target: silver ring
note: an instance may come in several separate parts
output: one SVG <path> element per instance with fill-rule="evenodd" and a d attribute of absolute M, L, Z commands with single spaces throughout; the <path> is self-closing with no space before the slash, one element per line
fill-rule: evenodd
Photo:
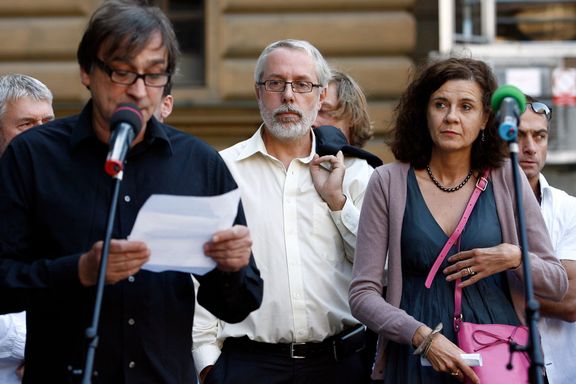
<path fill-rule="evenodd" d="M 454 372 L 450 372 L 451 375 L 454 376 L 458 376 L 459 375 L 459 371 L 458 370 Z"/>
<path fill-rule="evenodd" d="M 467 269 L 468 275 L 473 276 L 477 273 L 471 269 L 473 268 L 471 268 L 471 267 L 467 267 Z"/>

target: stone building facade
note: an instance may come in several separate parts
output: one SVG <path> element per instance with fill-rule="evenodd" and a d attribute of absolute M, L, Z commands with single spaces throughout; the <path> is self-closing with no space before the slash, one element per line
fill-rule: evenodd
<path fill-rule="evenodd" d="M 196 20 L 202 27 L 200 36 L 203 40 L 201 79 L 196 84 L 176 79 L 173 94 L 175 98 L 175 110 L 167 122 L 175 127 L 199 136 L 218 149 L 225 147 L 250 136 L 259 125 L 260 118 L 254 96 L 253 71 L 256 58 L 264 47 L 275 40 L 292 38 L 308 40 L 320 49 L 331 64 L 355 77 L 367 94 L 371 116 L 375 124 L 376 134 L 366 147 L 389 161 L 390 155 L 384 143 L 393 107 L 408 78 L 416 49 L 417 25 L 414 13 L 415 0 L 260 0 L 204 0 L 196 2 L 201 12 Z M 79 81 L 79 71 L 75 55 L 79 41 L 91 12 L 103 0 L 19 0 L 0 2 L 0 34 L 3 38 L 0 47 L 0 73 L 15 72 L 25 73 L 41 79 L 54 92 L 57 117 L 79 112 L 89 95 Z M 173 21 L 182 25 L 186 17 L 186 1 L 156 0 L 167 12 Z M 187 73 L 194 61 L 182 60 L 182 72 Z M 186 38 L 186 27 L 177 32 Z"/>

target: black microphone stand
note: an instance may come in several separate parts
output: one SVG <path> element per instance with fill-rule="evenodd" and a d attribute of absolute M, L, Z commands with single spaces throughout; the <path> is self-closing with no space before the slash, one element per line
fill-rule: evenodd
<path fill-rule="evenodd" d="M 98 329 L 104 289 L 105 285 L 106 271 L 109 255 L 109 248 L 113 230 L 118 198 L 120 189 L 120 185 L 123 175 L 123 171 L 121 171 L 114 176 L 114 188 L 107 220 L 107 225 L 104 239 L 96 288 L 96 292 L 92 322 L 90 327 L 86 329 L 85 335 L 88 341 L 88 348 L 86 358 L 85 366 L 83 371 L 82 384 L 90 384 L 92 380 L 93 365 L 97 346 L 99 340 Z"/>
<path fill-rule="evenodd" d="M 510 343 L 510 358 L 507 368 L 512 370 L 512 357 L 515 352 L 527 352 L 531 359 L 529 374 L 530 383 L 544 384 L 544 364 L 537 324 L 540 317 L 539 310 L 540 306 L 534 295 L 527 240 L 522 198 L 522 191 L 520 170 L 518 162 L 518 157 L 519 147 L 517 141 L 517 131 L 508 142 L 514 183 L 516 202 L 516 208 L 518 216 L 518 225 L 520 233 L 520 240 L 521 257 L 523 266 L 525 295 L 526 299 L 526 315 L 529 333 L 528 345 L 524 346 L 514 343 Z"/>

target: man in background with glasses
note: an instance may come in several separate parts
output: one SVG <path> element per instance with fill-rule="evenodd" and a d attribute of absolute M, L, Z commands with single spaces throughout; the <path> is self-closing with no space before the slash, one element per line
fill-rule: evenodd
<path fill-rule="evenodd" d="M 0 160 L 0 287 L 26 297 L 22 304 L 27 311 L 26 366 L 23 383 L 78 383 L 85 367 L 87 344 L 85 330 L 90 326 L 94 310 L 95 288 L 109 209 L 115 183 L 104 170 L 111 134 L 110 119 L 120 103 L 134 103 L 143 116 L 141 129 L 130 148 L 122 180 L 105 278 L 106 284 L 101 310 L 96 353 L 90 382 L 154 384 L 194 383 L 196 376 L 191 354 L 195 289 L 190 273 L 170 271 L 156 273 L 140 269 L 149 258 L 150 250 L 145 242 L 127 240 L 140 209 L 152 193 L 188 196 L 215 196 L 238 188 L 224 162 L 215 150 L 196 138 L 160 123 L 153 115 L 159 108 L 176 67 L 178 44 L 170 21 L 159 8 L 124 0 L 104 2 L 93 14 L 81 40 L 77 53 L 81 82 L 90 92 L 91 98 L 79 115 L 53 121 L 16 137 Z M 251 239 L 239 204 L 234 227 L 216 232 L 204 246 L 204 253 L 215 261 L 217 267 L 196 279 L 200 282 L 198 301 L 220 318 L 236 323 L 259 306 L 262 295 L 262 280 L 251 256 Z"/>
<path fill-rule="evenodd" d="M 270 44 L 260 55 L 254 72 L 255 92 L 263 123 L 252 137 L 221 152 L 223 157 L 240 187 L 247 219 L 253 235 L 253 253 L 266 284 L 262 307 L 237 324 L 230 324 L 210 317 L 198 309 L 194 329 L 194 360 L 203 383 L 255 384 L 284 383 L 334 383 L 350 384 L 367 382 L 369 369 L 364 365 L 360 351 L 364 346 L 365 328 L 351 315 L 348 300 L 348 291 L 354 254 L 359 211 L 372 170 L 364 160 L 350 158 L 345 160 L 341 152 L 319 157 L 315 151 L 315 138 L 312 127 L 325 96 L 325 89 L 330 78 L 330 69 L 319 51 L 308 42 L 297 40 L 283 40 Z"/>
<path fill-rule="evenodd" d="M 547 378 L 550 384 L 566 384 L 573 383 L 576 376 L 576 322 L 576 263 L 576 198 L 559 189 L 550 186 L 541 172 L 545 164 L 547 156 L 551 111 L 547 105 L 527 96 L 527 108 L 520 118 L 518 140 L 520 165 L 525 173 L 538 200 L 554 247 L 556 257 L 560 260 L 566 269 L 569 280 L 569 291 L 561 302 L 555 302 L 539 299 L 542 318 L 539 324 L 544 355 Z"/>

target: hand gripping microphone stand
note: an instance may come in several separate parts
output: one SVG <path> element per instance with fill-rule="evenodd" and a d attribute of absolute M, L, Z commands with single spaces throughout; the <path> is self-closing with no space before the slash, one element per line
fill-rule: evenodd
<path fill-rule="evenodd" d="M 82 380 L 82 384 L 91 384 L 94 359 L 99 340 L 98 327 L 105 283 L 106 271 L 109 254 L 109 250 L 114 224 L 115 215 L 121 182 L 123 175 L 124 160 L 132 142 L 139 132 L 143 124 L 143 117 L 138 107 L 133 104 L 125 103 L 118 106 L 111 118 L 110 124 L 112 131 L 110 142 L 110 147 L 105 166 L 105 170 L 114 180 L 114 186 L 112 198 L 107 218 L 107 223 L 96 287 L 96 292 L 92 322 L 90 327 L 86 329 L 85 335 L 88 341 L 88 347 Z"/>
<path fill-rule="evenodd" d="M 520 233 L 520 246 L 524 277 L 524 285 L 526 301 L 526 315 L 529 332 L 528 345 L 524 346 L 510 342 L 510 358 L 507 367 L 512 369 L 512 355 L 516 352 L 528 352 L 531 360 L 529 375 L 531 383 L 543 383 L 544 364 L 537 325 L 539 317 L 539 303 L 534 296 L 525 224 L 520 180 L 521 176 L 518 161 L 519 147 L 517 141 L 519 119 L 526 106 L 526 97 L 517 87 L 505 85 L 496 90 L 491 100 L 493 110 L 498 111 L 497 118 L 499 122 L 499 134 L 501 138 L 509 143 L 509 150 L 513 174 L 518 220 L 518 225 Z"/>

